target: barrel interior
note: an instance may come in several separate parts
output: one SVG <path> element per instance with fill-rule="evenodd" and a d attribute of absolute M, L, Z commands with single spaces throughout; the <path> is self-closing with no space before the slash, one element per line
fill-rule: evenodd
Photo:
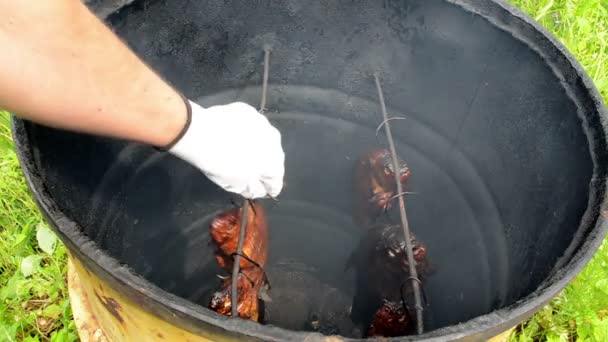
<path fill-rule="evenodd" d="M 425 320 L 427 330 L 450 326 L 513 304 L 536 289 L 547 277 L 572 240 L 586 208 L 593 165 L 581 119 L 559 76 L 533 49 L 485 19 L 445 0 L 385 1 L 205 1 L 138 1 L 109 17 L 109 24 L 135 52 L 186 95 L 205 107 L 239 100 L 257 106 L 260 102 L 264 47 L 271 47 L 267 117 L 281 130 L 286 158 L 285 188 L 278 202 L 264 201 L 270 224 L 269 271 L 271 286 L 268 323 L 294 330 L 306 330 L 312 313 L 348 311 L 354 288 L 352 271 L 344 268 L 362 233 L 352 220 L 353 164 L 369 148 L 387 146 L 384 135 L 375 131 L 382 120 L 373 73 L 380 73 L 389 115 L 406 119 L 391 121 L 399 155 L 409 164 L 412 174 L 406 200 L 411 229 L 426 245 L 436 272 L 423 284 L 428 301 Z M 217 213 L 231 207 L 235 197 L 222 191 L 189 164 L 140 144 L 76 134 L 27 123 L 27 133 L 34 150 L 34 162 L 53 200 L 67 216 L 79 223 L 84 234 L 115 259 L 160 288 L 205 307 L 219 281 L 208 233 L 209 220 Z M 356 338 L 359 332 L 346 321 L 338 333 Z M 396 220 L 398 214 L 392 210 L 388 215 Z M 233 138 L 227 129 L 225 140 Z"/>

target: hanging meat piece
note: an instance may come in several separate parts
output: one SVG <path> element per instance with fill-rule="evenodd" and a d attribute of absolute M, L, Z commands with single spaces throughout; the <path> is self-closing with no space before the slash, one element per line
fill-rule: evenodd
<path fill-rule="evenodd" d="M 393 164 L 390 152 L 385 149 L 377 149 L 366 153 L 357 160 L 354 170 L 354 211 L 355 219 L 360 226 L 366 228 L 381 214 L 392 207 L 392 199 L 396 194 L 397 188 L 396 184 Z M 399 178 L 404 188 L 411 174 L 409 167 L 404 161 L 399 160 Z"/>
<path fill-rule="evenodd" d="M 368 332 L 369 336 L 383 336 L 388 337 L 401 336 L 402 332 L 411 330 L 412 319 L 405 319 L 404 302 L 413 303 L 412 293 L 409 269 L 409 265 L 406 254 L 406 245 L 400 225 L 388 224 L 390 225 L 375 225 L 366 232 L 348 262 L 348 267 L 354 267 L 356 275 L 356 291 L 353 301 L 353 320 L 360 324 L 369 327 Z M 412 250 L 419 278 L 422 282 L 432 270 L 431 266 L 428 260 L 426 246 L 411 234 Z M 403 323 L 400 329 L 395 326 Z M 390 335 L 394 332 L 398 335 Z"/>
<path fill-rule="evenodd" d="M 212 240 L 216 248 L 216 259 L 220 267 L 228 270 L 232 269 L 233 254 L 236 253 L 241 221 L 242 208 L 234 208 L 221 213 L 214 218 L 210 226 L 210 232 Z M 241 258 L 240 263 L 241 268 L 253 267 L 256 265 L 249 261 L 252 260 L 262 267 L 266 262 L 268 250 L 268 226 L 266 220 L 265 212 L 262 206 L 257 203 L 253 203 L 247 206 L 247 227 L 244 240 L 242 254 L 250 259 Z"/>
<path fill-rule="evenodd" d="M 408 312 L 400 302 L 385 301 L 382 306 L 378 309 L 374 315 L 371 323 L 366 335 L 369 337 L 381 336 L 386 337 L 393 337 L 406 335 L 411 332 L 412 323 L 411 318 Z"/>
<path fill-rule="evenodd" d="M 238 313 L 240 318 L 256 321 L 260 321 L 263 311 L 263 303 L 259 297 L 260 291 L 265 291 L 265 279 L 263 270 L 259 268 L 247 268 L 239 274 L 237 287 L 238 293 Z M 223 315 L 232 316 L 231 286 L 233 281 L 231 277 L 227 277 L 222 283 L 220 289 L 213 294 L 210 303 L 209 308 Z"/>
<path fill-rule="evenodd" d="M 237 287 L 238 291 L 238 311 L 239 317 L 256 321 L 260 321 L 261 303 L 260 297 L 263 297 L 268 286 L 263 268 L 267 260 L 268 248 L 268 227 L 263 207 L 255 202 L 247 206 L 247 227 L 245 233 Z M 220 267 L 231 273 L 233 265 L 233 257 L 237 251 L 238 239 L 240 231 L 242 208 L 234 208 L 217 215 L 211 223 L 210 228 L 211 237 L 216 249 L 215 257 Z M 209 308 L 223 315 L 231 316 L 231 285 L 233 281 L 232 277 L 228 276 L 223 281 L 218 291 L 214 293 L 209 304 Z"/>

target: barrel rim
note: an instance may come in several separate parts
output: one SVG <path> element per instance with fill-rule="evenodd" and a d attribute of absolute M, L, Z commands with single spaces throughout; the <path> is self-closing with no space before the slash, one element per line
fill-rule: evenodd
<path fill-rule="evenodd" d="M 581 112 L 584 108 L 583 103 L 590 102 L 592 110 L 581 113 L 593 163 L 593 176 L 590 184 L 589 202 L 577 232 L 583 235 L 574 237 L 571 245 L 572 255 L 565 255 L 558 263 L 559 267 L 540 284 L 537 290 L 509 306 L 471 319 L 463 323 L 442 328 L 419 335 L 386 339 L 390 341 L 405 340 L 475 340 L 490 337 L 510 328 L 530 316 L 548 302 L 574 278 L 591 259 L 603 241 L 608 229 L 604 208 L 608 208 L 606 181 L 608 177 L 608 153 L 606 132 L 608 132 L 608 115 L 601 96 L 590 78 L 576 59 L 554 36 L 533 19 L 514 6 L 503 0 L 443 0 L 487 20 L 492 25 L 511 34 L 537 52 L 551 65 L 543 53 L 565 58 L 565 62 L 556 66 L 562 73 L 573 73 L 577 78 L 562 84 L 564 88 L 570 87 L 574 94 L 572 100 Z M 210 333 L 227 334 L 241 340 L 246 336 L 253 340 L 275 341 L 300 340 L 320 335 L 315 333 L 297 332 L 271 326 L 262 326 L 250 321 L 232 320 L 163 290 L 136 274 L 99 248 L 83 234 L 80 226 L 63 213 L 47 191 L 34 162 L 34 155 L 30 148 L 27 127 L 28 123 L 13 116 L 12 121 L 13 138 L 17 155 L 28 186 L 44 216 L 73 254 L 99 277 L 113 286 L 118 291 L 163 319 L 195 333 Z M 105 7 L 105 12 L 97 14 L 104 20 L 110 13 Z M 549 46 L 536 46 L 539 39 Z M 202 322 L 206 329 L 201 329 Z"/>

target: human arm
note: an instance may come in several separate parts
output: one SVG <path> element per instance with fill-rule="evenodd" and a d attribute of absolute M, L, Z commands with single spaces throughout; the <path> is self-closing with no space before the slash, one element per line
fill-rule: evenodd
<path fill-rule="evenodd" d="M 152 71 L 78 0 L 28 1 L 1 0 L 0 12 L 5 14 L 0 26 L 0 104 L 23 118 L 54 127 L 128 139 L 158 146 L 167 145 L 182 129 L 186 121 L 186 107 L 179 94 Z"/>
<path fill-rule="evenodd" d="M 28 1 L 0 0 L 0 13 L 6 14 L 0 24 L 0 44 L 3 48 L 0 58 L 0 106 L 10 110 L 22 118 L 53 127 L 131 140 L 168 148 L 170 152 L 198 167 L 213 181 L 227 190 L 252 198 L 268 195 L 275 196 L 281 191 L 284 169 L 284 159 L 280 134 L 263 116 L 250 106 L 240 103 L 205 108 L 185 99 L 148 67 L 78 0 Z M 240 149 L 245 141 L 253 152 L 238 159 Z M 189 108 L 191 108 L 191 123 L 187 125 Z"/>

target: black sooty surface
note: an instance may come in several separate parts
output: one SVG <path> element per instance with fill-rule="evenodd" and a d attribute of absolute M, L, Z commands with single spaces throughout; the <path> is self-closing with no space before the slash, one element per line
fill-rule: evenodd
<path fill-rule="evenodd" d="M 266 269 L 272 287 L 269 293 L 271 301 L 265 303 L 265 319 L 267 324 L 271 324 L 294 330 L 316 331 L 328 335 L 338 334 L 343 336 L 356 337 L 361 337 L 361 330 L 353 324 L 350 315 L 352 300 L 352 296 L 345 292 L 322 281 L 316 275 L 316 269 L 294 260 L 281 260 Z"/>

